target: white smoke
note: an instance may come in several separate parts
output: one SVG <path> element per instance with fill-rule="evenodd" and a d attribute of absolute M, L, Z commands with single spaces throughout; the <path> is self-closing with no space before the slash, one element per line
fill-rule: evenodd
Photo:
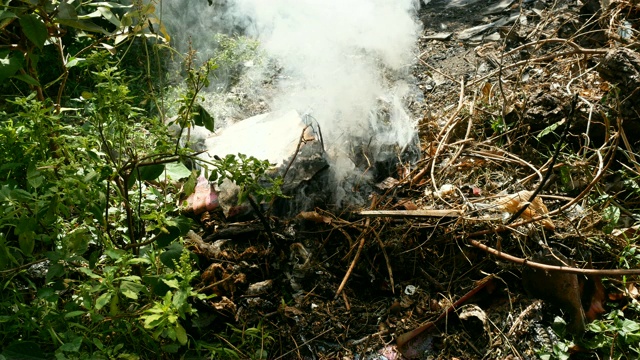
<path fill-rule="evenodd" d="M 365 144 L 373 152 L 371 161 L 382 160 L 376 152 L 386 146 L 395 145 L 401 149 L 415 139 L 415 121 L 406 113 L 403 99 L 411 88 L 406 84 L 414 58 L 414 49 L 420 29 L 415 19 L 416 1 L 409 0 L 228 0 L 220 7 L 206 7 L 206 1 L 165 0 L 171 12 L 178 10 L 181 26 L 194 26 L 186 29 L 175 29 L 193 37 L 203 35 L 209 36 L 216 31 L 230 31 L 242 27 L 247 35 L 254 37 L 259 41 L 261 50 L 281 68 L 269 106 L 273 110 L 295 109 L 302 114 L 308 114 L 318 121 L 336 180 L 340 183 L 354 172 L 356 166 L 352 160 L 352 149 Z M 266 73 L 255 67 L 249 76 L 258 88 L 264 80 L 258 74 Z M 174 15 L 164 14 L 164 22 Z"/>

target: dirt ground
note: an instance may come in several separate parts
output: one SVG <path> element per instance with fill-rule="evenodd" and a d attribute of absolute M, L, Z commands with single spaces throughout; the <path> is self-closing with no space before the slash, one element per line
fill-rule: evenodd
<path fill-rule="evenodd" d="M 261 324 L 271 338 L 269 358 L 332 359 L 536 359 L 562 337 L 554 330 L 560 316 L 570 332 L 585 326 L 578 319 L 588 322 L 610 308 L 605 299 L 621 306 L 631 300 L 616 276 L 606 276 L 603 289 L 600 275 L 550 275 L 542 269 L 534 270 L 505 255 L 549 265 L 572 265 L 578 268 L 617 269 L 620 253 L 634 244 L 619 234 L 637 221 L 637 199 L 624 185 L 619 170 L 639 171 L 633 155 L 639 141 L 633 77 L 620 74 L 637 72 L 637 7 L 623 1 L 601 10 L 599 1 L 521 1 L 431 0 L 417 14 L 424 25 L 414 76 L 423 98 L 410 104 L 419 121 L 422 159 L 414 164 L 399 163 L 387 187 L 372 194 L 370 209 L 348 209 L 338 214 L 318 208 L 291 218 L 272 218 L 272 228 L 279 245 L 272 246 L 260 222 L 228 223 L 209 213 L 203 220 L 206 231 L 192 235 L 193 249 L 200 255 L 203 272 L 201 285 L 219 296 L 200 304 L 203 326 L 224 328 L 226 322 L 243 329 Z M 610 203 L 594 201 L 606 195 L 624 210 L 614 225 L 604 211 Z M 577 347 L 569 351 L 574 358 L 599 358 L 596 352 Z M 516 221 L 506 221 L 534 195 L 535 199 Z M 622 47 L 629 52 L 619 54 L 621 65 L 607 55 Z M 360 214 L 361 210 L 388 211 L 382 214 Z M 544 260 L 551 251 L 554 260 Z"/>

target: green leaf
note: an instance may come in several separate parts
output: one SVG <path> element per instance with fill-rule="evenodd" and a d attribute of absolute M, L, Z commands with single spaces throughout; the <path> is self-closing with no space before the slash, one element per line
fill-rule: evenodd
<path fill-rule="evenodd" d="M 154 276 L 144 276 L 143 279 L 144 283 L 151 287 L 152 290 L 155 295 L 160 296 L 165 296 L 170 289 L 162 280 L 161 282 L 161 277 L 156 275 L 152 275 Z"/>
<path fill-rule="evenodd" d="M 107 292 L 103 294 L 96 300 L 96 304 L 95 309 L 98 310 L 99 310 L 109 303 L 111 299 L 112 295 L 112 293 L 111 292 Z"/>
<path fill-rule="evenodd" d="M 78 352 L 81 346 L 82 342 L 82 337 L 79 336 L 70 342 L 68 342 L 62 345 L 59 349 L 63 351 L 70 352 Z"/>
<path fill-rule="evenodd" d="M 28 84 L 29 85 L 36 86 L 40 86 L 40 83 L 35 79 L 31 76 L 27 74 L 18 74 L 11 77 L 20 80 Z"/>
<path fill-rule="evenodd" d="M 94 273 L 93 272 L 93 271 L 88 268 L 82 267 L 81 266 L 78 270 L 89 276 L 90 278 L 95 279 L 100 279 L 102 278 Z"/>
<path fill-rule="evenodd" d="M 168 232 L 161 232 L 161 233 L 157 235 L 156 242 L 159 247 L 165 247 L 167 246 L 180 237 L 181 233 L 180 229 L 177 227 L 169 226 L 171 227 L 167 227 Z"/>
<path fill-rule="evenodd" d="M 26 231 L 28 232 L 21 233 L 19 236 L 19 244 L 20 248 L 24 255 L 30 257 L 32 256 L 35 245 L 35 233 L 32 231 Z"/>
<path fill-rule="evenodd" d="M 138 276 L 134 275 L 131 275 L 127 276 L 119 277 L 115 280 L 131 281 L 132 282 L 139 283 L 141 280 L 142 279 Z M 131 264 L 131 262 L 127 262 L 127 264 Z"/>
<path fill-rule="evenodd" d="M 87 234 L 87 230 L 84 228 L 78 228 L 73 231 L 67 234 L 64 238 L 64 243 L 69 253 L 78 254 L 83 254 L 87 250 L 90 239 L 91 241 L 91 236 Z"/>
<path fill-rule="evenodd" d="M 152 264 L 151 260 L 150 260 L 147 258 L 132 258 L 127 261 L 127 264 L 146 264 L 148 265 Z M 133 277 L 140 279 L 138 276 L 129 276 L 125 278 L 135 278 Z"/>
<path fill-rule="evenodd" d="M 620 209 L 616 206 L 612 205 L 604 209 L 602 216 L 607 223 L 602 229 L 604 233 L 609 234 L 611 233 L 618 223 L 620 218 L 620 213 L 621 213 Z"/>
<path fill-rule="evenodd" d="M 166 266 L 172 269 L 175 269 L 174 259 L 177 263 L 181 255 L 183 249 L 181 244 L 178 243 L 174 243 L 169 246 L 167 250 L 165 251 L 159 256 L 162 263 Z"/>
<path fill-rule="evenodd" d="M 44 181 L 44 176 L 41 175 L 40 171 L 37 170 L 33 168 L 29 168 L 27 171 L 27 180 L 29 184 L 30 185 L 35 188 L 37 188 L 41 186 Z"/>
<path fill-rule="evenodd" d="M 191 175 L 184 184 L 183 187 L 183 192 L 185 196 L 188 196 L 194 193 L 196 184 L 197 184 L 197 179 L 198 175 L 196 171 L 192 171 Z"/>
<path fill-rule="evenodd" d="M 632 333 L 637 332 L 640 328 L 640 324 L 634 321 L 629 319 L 625 319 L 622 324 L 622 330 L 623 330 L 627 333 Z"/>
<path fill-rule="evenodd" d="M 168 178 L 172 180 L 178 180 L 182 179 L 187 178 L 191 175 L 191 171 L 185 165 L 179 162 L 172 163 L 166 164 L 165 169 L 165 173 Z"/>
<path fill-rule="evenodd" d="M 195 112 L 193 119 L 195 124 L 199 126 L 204 126 L 208 130 L 212 132 L 214 131 L 214 118 L 210 115 L 208 111 L 203 108 L 199 103 L 195 107 L 196 114 Z"/>
<path fill-rule="evenodd" d="M 557 122 L 550 125 L 541 131 L 536 137 L 539 140 L 550 133 L 555 131 L 562 122 L 562 121 L 558 122 Z"/>
<path fill-rule="evenodd" d="M 37 292 L 37 294 L 38 298 L 43 299 L 49 301 L 53 301 L 57 300 L 58 296 L 55 294 L 55 290 L 49 287 L 45 287 L 43 288 L 39 288 Z"/>
<path fill-rule="evenodd" d="M 31 42 L 41 50 L 44 44 L 48 37 L 48 31 L 45 24 L 39 17 L 34 14 L 27 14 L 19 17 L 19 22 L 22 29 L 24 33 Z"/>
<path fill-rule="evenodd" d="M 182 310 L 187 304 L 187 301 L 188 295 L 185 291 L 179 290 L 174 294 L 172 301 L 175 307 Z"/>
<path fill-rule="evenodd" d="M 81 30 L 106 34 L 109 34 L 106 30 L 88 20 L 83 20 L 61 19 L 55 19 L 55 22 Z"/>
<path fill-rule="evenodd" d="M 253 358 L 256 359 L 268 359 L 268 353 L 266 350 L 262 349 L 258 349 L 255 353 Z"/>
<path fill-rule="evenodd" d="M 104 349 L 104 345 L 99 338 L 95 337 L 94 337 L 92 341 L 93 341 L 94 345 L 96 345 L 97 348 L 102 351 Z"/>
<path fill-rule="evenodd" d="M 157 326 L 163 317 L 163 315 L 157 314 L 154 314 L 150 315 L 144 316 L 144 327 L 148 329 Z"/>
<path fill-rule="evenodd" d="M 144 166 L 138 168 L 140 178 L 139 179 L 143 181 L 154 180 L 158 178 L 165 171 L 165 167 L 162 163 L 158 165 L 154 165 Z"/>
<path fill-rule="evenodd" d="M 174 279 L 162 279 L 163 282 L 167 285 L 172 288 L 177 289 L 179 288 L 179 284 L 178 280 Z"/>
<path fill-rule="evenodd" d="M 74 57 L 70 57 L 67 63 L 66 64 L 67 69 L 69 69 L 76 66 L 81 63 L 86 61 L 86 59 L 84 58 Z"/>
<path fill-rule="evenodd" d="M 126 297 L 137 301 L 138 297 L 137 293 L 134 292 L 127 289 L 125 289 L 121 288 L 121 293 Z"/>
<path fill-rule="evenodd" d="M 73 318 L 85 314 L 85 311 L 79 310 L 75 311 L 72 311 L 65 314 L 64 317 L 66 319 Z"/>
<path fill-rule="evenodd" d="M 173 344 L 168 344 L 164 345 L 161 347 L 164 352 L 169 353 L 176 353 L 180 350 L 180 346 L 179 344 L 171 343 Z"/>
<path fill-rule="evenodd" d="M 55 263 L 50 266 L 48 270 L 45 278 L 47 283 L 54 279 L 55 278 L 57 278 L 61 276 L 65 273 L 64 267 L 63 265 L 59 263 Z"/>
<path fill-rule="evenodd" d="M 65 1 L 61 1 L 58 7 L 57 19 L 61 19 L 74 20 L 78 18 L 76 10 L 74 6 L 70 4 Z"/>
<path fill-rule="evenodd" d="M 109 249 L 105 251 L 105 254 L 114 260 L 118 260 L 122 258 L 126 253 L 124 250 L 116 249 Z"/>
<path fill-rule="evenodd" d="M 0 52 L 0 82 L 12 76 L 22 68 L 24 63 L 24 58 L 22 54 L 17 52 L 2 51 L 4 52 Z"/>
<path fill-rule="evenodd" d="M 193 225 L 193 220 L 187 216 L 181 215 L 177 217 L 172 220 L 174 221 L 176 226 L 180 229 L 180 234 L 183 236 L 187 234 Z"/>
<path fill-rule="evenodd" d="M 15 189 L 11 191 L 11 195 L 14 199 L 19 201 L 26 202 L 34 200 L 34 198 L 32 194 L 24 190 L 20 189 Z"/>
<path fill-rule="evenodd" d="M 117 293 L 114 293 L 111 299 L 110 303 L 110 307 L 109 314 L 112 316 L 116 316 L 119 312 L 119 297 Z"/>
<path fill-rule="evenodd" d="M 15 13 L 8 11 L 0 10 L 0 22 L 1 20 L 10 19 L 14 19 L 18 17 Z"/>
<path fill-rule="evenodd" d="M 116 26 L 120 28 L 121 24 L 118 18 L 113 14 L 109 8 L 105 7 L 98 7 L 98 10 L 101 14 L 103 18 L 104 18 Z"/>
<path fill-rule="evenodd" d="M 187 341 L 187 334 L 185 329 L 178 323 L 177 322 L 174 329 L 175 331 L 177 340 L 178 340 L 181 345 L 186 345 Z"/>
<path fill-rule="evenodd" d="M 111 8 L 118 9 L 129 9 L 133 7 L 133 5 L 125 5 L 113 2 L 93 2 L 86 5 L 90 6 L 94 6 Z"/>
<path fill-rule="evenodd" d="M 186 235 L 191 228 L 193 223 L 192 219 L 182 215 L 167 221 L 167 225 L 166 228 L 169 232 L 162 232 L 157 235 L 156 242 L 159 247 L 166 247 L 181 236 Z"/>
<path fill-rule="evenodd" d="M 120 290 L 122 294 L 128 298 L 135 300 L 139 299 L 138 298 L 138 293 L 144 289 L 144 285 L 138 283 L 127 281 L 122 281 L 120 285 Z"/>
<path fill-rule="evenodd" d="M 98 18 L 102 17 L 102 14 L 97 10 L 93 11 L 93 12 L 86 14 L 81 15 L 77 18 L 84 20 L 94 18 Z"/>

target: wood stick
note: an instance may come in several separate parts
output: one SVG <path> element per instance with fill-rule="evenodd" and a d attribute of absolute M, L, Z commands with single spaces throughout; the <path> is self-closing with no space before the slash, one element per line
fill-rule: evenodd
<path fill-rule="evenodd" d="M 419 218 L 442 217 L 459 217 L 463 215 L 464 211 L 449 209 L 425 209 L 421 210 L 362 210 L 356 214 L 365 217 L 379 217 L 402 218 Z"/>
<path fill-rule="evenodd" d="M 613 276 L 640 275 L 640 269 L 595 269 L 577 268 L 569 266 L 559 266 L 540 263 L 521 258 L 508 254 L 496 249 L 483 244 L 478 241 L 472 239 L 468 239 L 470 244 L 480 249 L 501 259 L 518 264 L 525 265 L 530 267 L 547 271 L 553 271 L 566 273 L 590 275 Z"/>

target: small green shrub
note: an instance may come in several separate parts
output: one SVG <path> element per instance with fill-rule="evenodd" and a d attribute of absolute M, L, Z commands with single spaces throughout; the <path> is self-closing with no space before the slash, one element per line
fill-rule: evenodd
<path fill-rule="evenodd" d="M 179 190 L 165 178 L 171 166 L 195 155 L 170 136 L 151 76 L 151 57 L 169 37 L 154 11 L 153 2 L 134 1 L 131 6 L 112 2 L 67 2 L 53 0 L 0 5 L 0 32 L 11 32 L 16 36 L 0 36 L 0 59 L 0 88 L 5 95 L 0 102 L 0 260 L 0 358 L 112 359 L 167 358 L 180 351 L 193 351 L 203 356 L 226 358 L 230 353 L 262 358 L 271 339 L 264 330 L 245 329 L 241 336 L 231 331 L 208 343 L 194 336 L 187 325 L 199 318 L 195 305 L 207 298 L 192 288 L 199 275 L 193 255 L 184 247 L 182 238 L 193 226 L 191 219 L 182 215 L 178 206 Z M 251 196 L 261 200 L 280 195 L 277 179 L 268 186 L 261 185 L 270 164 L 240 155 L 208 166 L 222 179 L 238 182 L 244 198 Z M 200 94 L 217 66 L 214 59 L 197 68 L 187 63 L 185 92 L 176 122 L 182 130 L 197 125 L 213 128 L 213 120 L 199 107 Z M 254 347 L 259 336 L 262 346 Z M 149 102 L 158 106 L 152 112 Z"/>

